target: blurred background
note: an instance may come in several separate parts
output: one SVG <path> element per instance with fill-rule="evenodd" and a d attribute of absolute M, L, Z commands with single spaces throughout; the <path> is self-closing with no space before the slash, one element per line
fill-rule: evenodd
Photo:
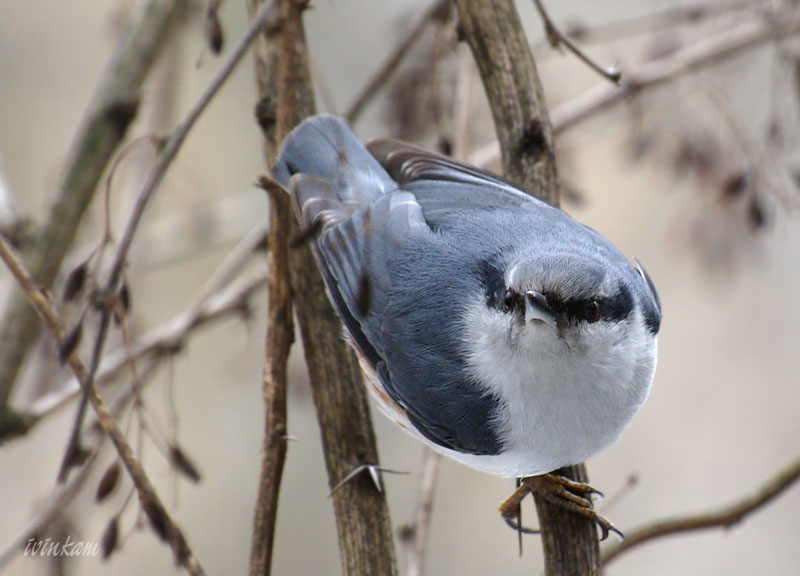
<path fill-rule="evenodd" d="M 796 367 L 800 331 L 800 261 L 798 119 L 800 51 L 790 39 L 751 49 L 700 74 L 685 75 L 558 133 L 560 171 L 565 183 L 564 208 L 644 264 L 660 290 L 664 316 L 659 342 L 659 365 L 650 399 L 618 443 L 587 463 L 592 483 L 610 496 L 600 509 L 624 532 L 652 520 L 714 508 L 748 494 L 800 453 L 800 381 Z M 266 293 L 252 297 L 250 311 L 196 330 L 177 356 L 157 366 L 145 389 L 152 420 L 189 455 L 203 477 L 196 485 L 179 476 L 147 438 L 139 455 L 209 575 L 247 572 L 264 420 L 261 387 Z M 252 113 L 256 96 L 251 59 L 244 61 L 194 128 L 146 216 L 128 267 L 133 335 L 158 327 L 185 310 L 234 245 L 265 218 L 267 201 L 253 183 L 264 170 L 260 134 Z M 50 3 L 4 0 L 0 29 L 0 175 L 19 213 L 41 221 L 51 201 L 72 139 L 134 2 L 83 0 Z M 468 155 L 493 142 L 491 118 L 466 47 L 456 44 L 453 20 L 431 26 L 354 126 L 360 138 L 395 135 L 433 147 L 457 147 Z M 792 11 L 794 2 L 565 1 L 547 3 L 552 15 L 600 63 L 626 72 L 761 18 L 763 9 Z M 518 555 L 516 535 L 500 519 L 496 507 L 513 489 L 513 483 L 443 460 L 435 498 L 427 574 L 540 574 L 542 561 L 538 537 L 526 536 L 523 556 Z M 800 489 L 794 488 L 738 526 L 660 540 L 633 550 L 608 566 L 607 574 L 797 574 L 800 567 Z M 289 412 L 290 443 L 281 496 L 274 574 L 338 574 L 342 570 L 315 414 L 299 343 L 292 352 Z M 318 110 L 342 113 L 430 3 L 417 0 L 320 0 L 307 13 L 306 26 L 318 86 Z M 74 403 L 46 418 L 25 436 L 0 446 L 0 550 L 20 536 L 52 493 L 74 414 Z M 144 89 L 144 104 L 129 137 L 170 131 L 197 99 L 221 62 L 203 44 L 204 5 L 199 3 L 174 38 Z M 519 1 L 518 8 L 534 49 L 551 109 L 609 83 L 572 56 L 544 45 L 542 23 L 531 2 Z M 374 418 L 382 465 L 410 473 L 385 477 L 392 521 L 398 527 L 414 518 L 423 449 L 375 411 Z M 69 574 L 171 573 L 172 553 L 147 530 L 136 530 L 136 506 L 127 506 L 120 520 L 121 548 L 105 563 L 96 557 L 69 561 Z M 84 487 L 59 521 L 76 540 L 97 541 L 130 492 L 127 477 L 109 500 L 94 504 L 96 483 L 114 457 L 106 445 Z M 153 152 L 140 145 L 122 160 L 112 191 L 112 222 L 120 231 Z M 43 360 L 54 356 L 52 341 L 43 338 L 13 401 L 21 409 L 68 378 L 67 371 Z M 95 202 L 74 245 L 73 265 L 92 251 L 101 233 L 101 202 Z M 228 52 L 246 25 L 245 3 L 227 1 L 220 12 Z M 8 574 L 55 574 L 55 561 L 17 555 L 3 569 Z M 634 18 L 686 5 L 707 7 L 698 18 Z M 468 122 L 458 125 L 453 102 L 466 95 Z M 263 263 L 257 254 L 243 274 L 257 274 Z M 4 269 L 0 274 L 3 296 L 11 283 Z M 401 574 L 406 569 L 403 548 L 397 543 Z M 526 520 L 535 519 L 532 503 L 526 503 Z"/>

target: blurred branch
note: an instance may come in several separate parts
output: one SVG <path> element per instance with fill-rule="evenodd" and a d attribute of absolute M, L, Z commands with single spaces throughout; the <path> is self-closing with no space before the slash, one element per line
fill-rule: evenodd
<path fill-rule="evenodd" d="M 619 40 L 626 37 L 644 33 L 650 33 L 683 25 L 697 23 L 726 14 L 745 11 L 755 11 L 764 6 L 766 2 L 747 0 L 734 1 L 726 0 L 701 0 L 685 2 L 675 5 L 656 7 L 640 14 L 635 14 L 605 23 L 590 25 L 574 22 L 563 26 L 567 35 L 584 43 L 596 43 Z"/>
<path fill-rule="evenodd" d="M 757 489 L 753 493 L 722 507 L 703 512 L 670 519 L 660 520 L 631 531 L 626 532 L 625 540 L 608 547 L 603 551 L 602 560 L 605 566 L 620 555 L 644 543 L 661 537 L 712 528 L 730 528 L 772 501 L 796 483 L 800 478 L 800 458 L 793 461 Z"/>
<path fill-rule="evenodd" d="M 424 453 L 424 459 L 420 481 L 418 501 L 414 516 L 413 524 L 404 526 L 401 530 L 400 535 L 401 540 L 406 544 L 407 562 L 407 576 L 422 576 L 424 572 L 432 516 L 434 496 L 437 483 L 439 468 L 442 456 L 426 447 Z"/>
<path fill-rule="evenodd" d="M 10 240 L 12 244 L 16 244 L 19 236 L 20 217 L 16 209 L 15 201 L 6 181 L 3 169 L 2 156 L 0 156 L 0 233 Z"/>
<path fill-rule="evenodd" d="M 152 361 L 171 357 L 186 346 L 189 339 L 197 329 L 217 320 L 236 314 L 246 313 L 249 308 L 252 297 L 265 286 L 267 280 L 266 271 L 247 279 L 242 279 L 225 289 L 211 294 L 196 308 L 185 311 L 137 339 L 128 346 L 123 346 L 111 352 L 104 357 L 96 377 L 97 386 L 104 386 L 114 381 L 134 363 L 148 358 Z M 72 379 L 34 401 L 24 415 L 30 426 L 37 424 L 64 406 L 79 393 L 80 387 L 77 381 Z"/>
<path fill-rule="evenodd" d="M 117 246 L 109 276 L 103 291 L 105 295 L 114 295 L 127 259 L 127 255 L 145 209 L 195 123 L 238 64 L 255 38 L 264 30 L 274 30 L 280 22 L 280 14 L 274 2 L 262 6 L 219 70 L 181 123 L 166 142 L 156 162 L 144 182 L 122 236 Z M 112 314 L 112 307 L 104 307 L 102 311 L 89 369 L 83 398 L 77 412 L 73 428 L 59 475 L 59 480 L 63 482 L 72 463 L 72 455 L 80 451 L 80 432 L 86 405 L 86 398 L 92 391 L 94 377 L 98 369 Z"/>
<path fill-rule="evenodd" d="M 534 0 L 534 4 L 539 12 L 544 24 L 546 37 L 551 47 L 556 48 L 563 45 L 590 68 L 615 85 L 619 84 L 621 80 L 621 73 L 613 67 L 606 69 L 602 67 L 595 62 L 584 52 L 566 35 L 557 27 L 550 17 L 541 0 Z"/>
<path fill-rule="evenodd" d="M 505 175 L 539 197 L 557 206 L 559 201 L 559 187 L 551 127 L 540 81 L 530 49 L 512 0 L 455 0 L 464 35 L 472 50 L 481 75 L 491 108 L 502 154 L 503 170 Z M 545 570 L 547 575 L 597 575 L 599 571 L 599 550 L 595 525 L 589 521 L 534 494 L 540 523 L 545 560 Z M 583 464 L 554 471 L 559 475 L 581 482 L 589 481 Z"/>
<path fill-rule="evenodd" d="M 95 412 L 99 423 L 114 445 L 120 458 L 132 479 L 139 496 L 140 504 L 160 538 L 170 545 L 177 563 L 183 566 L 193 575 L 202 575 L 204 572 L 185 539 L 182 532 L 169 515 L 141 465 L 138 461 L 105 402 L 94 388 L 88 388 L 88 371 L 74 348 L 66 357 L 66 362 L 84 389 Z M 66 334 L 62 322 L 47 293 L 38 287 L 27 271 L 13 253 L 4 239 L 0 236 L 0 257 L 5 263 L 19 284 L 29 301 L 61 346 L 65 343 Z"/>
<path fill-rule="evenodd" d="M 551 119 L 554 133 L 558 134 L 642 92 L 662 85 L 683 76 L 697 72 L 704 68 L 717 64 L 763 44 L 800 33 L 800 19 L 777 18 L 768 22 L 750 22 L 724 32 L 700 40 L 665 57 L 650 61 L 625 73 L 625 79 L 621 86 L 615 87 L 603 83 L 575 98 L 553 108 Z M 471 154 L 470 162 L 478 166 L 487 166 L 497 161 L 500 155 L 499 143 L 493 143 Z"/>
<path fill-rule="evenodd" d="M 268 222 L 265 220 L 253 229 L 227 256 L 189 306 L 180 314 L 132 342 L 104 356 L 96 377 L 97 384 L 102 385 L 112 382 L 125 370 L 141 359 L 148 357 L 155 362 L 164 357 L 170 357 L 183 348 L 195 329 L 228 315 L 246 313 L 249 308 L 251 298 L 266 282 L 266 272 L 226 287 L 241 270 L 252 254 L 266 238 Z M 73 379 L 54 390 L 38 398 L 22 416 L 28 429 L 61 408 L 80 392 L 79 383 Z"/>
<path fill-rule="evenodd" d="M 449 12 L 451 3 L 447 0 L 436 0 L 397 44 L 381 66 L 363 88 L 345 112 L 344 117 L 351 123 L 356 123 L 365 107 L 386 84 L 410 50 L 432 23 L 437 20 L 443 20 Z"/>
<path fill-rule="evenodd" d="M 108 438 L 96 420 L 90 428 L 96 437 L 96 443 L 92 448 L 89 458 L 74 477 L 67 483 L 63 485 L 57 485 L 47 502 L 41 507 L 34 517 L 17 536 L 0 551 L 0 572 L 18 555 L 22 553 L 29 539 L 36 537 L 49 527 L 52 522 L 61 515 L 80 493 L 98 460 L 103 443 Z M 110 404 L 110 411 L 116 418 L 133 399 L 135 394 L 133 386 L 115 400 Z M 140 375 L 140 380 L 144 381 L 155 368 L 155 362 L 146 367 Z"/>
<path fill-rule="evenodd" d="M 22 553 L 28 541 L 44 531 L 64 510 L 81 490 L 94 467 L 93 465 L 97 460 L 97 451 L 93 451 L 89 459 L 74 478 L 67 484 L 57 486 L 48 501 L 32 521 L 0 551 L 0 572 L 18 555 Z"/>
<path fill-rule="evenodd" d="M 52 288 L 54 281 L 78 228 L 80 221 L 90 202 L 103 172 L 137 114 L 143 84 L 159 53 L 189 2 L 185 0 L 147 0 L 118 43 L 102 78 L 95 90 L 93 98 L 69 153 L 64 175 L 49 217 L 31 251 L 26 256 L 26 261 L 36 283 L 46 289 Z M 39 331 L 37 317 L 20 291 L 14 291 L 5 308 L 0 326 L 0 427 L 21 366 Z"/>

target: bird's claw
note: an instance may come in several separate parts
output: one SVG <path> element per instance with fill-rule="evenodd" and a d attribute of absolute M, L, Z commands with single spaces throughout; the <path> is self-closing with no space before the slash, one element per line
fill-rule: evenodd
<path fill-rule="evenodd" d="M 564 477 L 552 474 L 545 475 L 523 478 L 520 486 L 500 507 L 500 511 L 507 524 L 516 530 L 528 533 L 530 529 L 524 529 L 514 520 L 518 515 L 521 501 L 529 493 L 535 492 L 548 501 L 572 511 L 594 522 L 601 529 L 601 541 L 607 539 L 612 531 L 621 541 L 625 536 L 608 520 L 593 509 L 591 495 L 603 496 L 600 492 L 588 484 L 573 481 Z"/>

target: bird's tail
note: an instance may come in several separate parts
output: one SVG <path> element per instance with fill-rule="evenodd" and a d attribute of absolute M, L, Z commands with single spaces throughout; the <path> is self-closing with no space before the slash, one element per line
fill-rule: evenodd
<path fill-rule="evenodd" d="M 308 226 L 322 210 L 344 210 L 349 212 L 364 204 L 370 204 L 382 194 L 397 189 L 397 185 L 378 162 L 357 139 L 344 120 L 332 116 L 322 115 L 306 120 L 285 138 L 273 170 L 273 177 L 285 188 L 291 192 L 298 217 Z"/>

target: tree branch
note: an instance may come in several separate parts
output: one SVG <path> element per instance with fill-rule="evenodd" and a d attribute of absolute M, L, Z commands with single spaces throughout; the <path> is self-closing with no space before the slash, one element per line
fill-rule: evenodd
<path fill-rule="evenodd" d="M 362 89 L 346 111 L 344 117 L 351 123 L 357 122 L 366 106 L 387 83 L 409 51 L 427 29 L 429 25 L 437 19 L 444 19 L 450 8 L 449 0 L 436 0 L 397 44 L 381 66 Z"/>
<path fill-rule="evenodd" d="M 101 386 L 111 383 L 133 364 L 149 358 L 153 361 L 172 356 L 185 347 L 191 335 L 199 328 L 219 319 L 235 314 L 242 314 L 248 310 L 252 297 L 267 284 L 266 271 L 247 279 L 243 279 L 210 295 L 196 308 L 188 309 L 133 341 L 129 346 L 123 346 L 105 355 L 96 376 L 96 385 Z M 77 396 L 80 391 L 80 385 L 75 379 L 71 379 L 50 392 L 36 399 L 23 414 L 31 428 L 60 409 Z"/>
<path fill-rule="evenodd" d="M 182 532 L 169 515 L 141 465 L 138 461 L 105 402 L 94 389 L 87 386 L 88 371 L 75 350 L 72 350 L 66 360 L 70 368 L 87 393 L 90 402 L 97 416 L 99 424 L 112 441 L 133 482 L 139 496 L 140 504 L 160 538 L 171 546 L 176 562 L 184 567 L 194 576 L 200 576 L 205 573 L 189 546 Z M 0 257 L 5 263 L 19 284 L 29 301 L 58 342 L 62 343 L 66 335 L 62 322 L 47 293 L 40 289 L 16 257 L 4 239 L 0 236 Z"/>
<path fill-rule="evenodd" d="M 666 536 L 712 528 L 731 528 L 776 498 L 800 480 L 800 458 L 793 461 L 757 489 L 753 493 L 722 507 L 690 515 L 657 521 L 627 532 L 625 540 L 608 547 L 603 551 L 602 560 L 605 566 L 620 555 L 646 542 Z"/>
<path fill-rule="evenodd" d="M 625 101 L 634 95 L 659 86 L 683 76 L 697 72 L 707 67 L 719 64 L 748 50 L 778 39 L 800 34 L 800 20 L 783 18 L 764 23 L 750 22 L 701 40 L 676 51 L 665 57 L 650 61 L 625 73 L 625 81 L 618 88 L 605 83 L 599 84 L 583 94 L 553 108 L 551 118 L 554 133 L 559 134 L 592 117 Z M 475 151 L 470 157 L 470 163 L 484 167 L 492 164 L 500 158 L 500 145 L 496 142 Z"/>
<path fill-rule="evenodd" d="M 136 116 L 141 97 L 142 86 L 161 49 L 169 37 L 180 15 L 190 3 L 186 0 L 149 0 L 137 14 L 118 44 L 94 95 L 69 154 L 63 179 L 60 184 L 49 218 L 26 260 L 35 281 L 45 289 L 51 289 L 83 215 L 89 205 L 102 174 Z M 0 329 L 0 427 L 21 366 L 39 331 L 39 325 L 36 314 L 28 304 L 24 293 L 15 290 L 4 311 Z"/>
<path fill-rule="evenodd" d="M 167 141 L 154 166 L 149 172 L 138 195 L 131 215 L 117 246 L 109 276 L 104 288 L 105 295 L 115 293 L 121 277 L 134 236 L 149 201 L 155 193 L 186 138 L 200 116 L 236 67 L 257 35 L 264 29 L 274 29 L 280 20 L 280 15 L 274 2 L 262 7 L 221 67 L 189 112 Z M 73 461 L 72 454 L 80 451 L 80 432 L 86 405 L 86 397 L 93 388 L 94 377 L 98 369 L 112 314 L 112 307 L 103 307 L 87 377 L 87 384 L 84 389 L 84 397 L 81 401 L 59 475 L 59 480 L 64 481 Z"/>
<path fill-rule="evenodd" d="M 502 155 L 504 174 L 551 204 L 558 205 L 559 189 L 551 128 L 541 85 L 531 53 L 512 0 L 455 0 L 461 25 L 476 60 L 491 107 Z M 535 495 L 544 548 L 546 575 L 596 575 L 599 571 L 599 553 L 596 528 L 591 522 Z M 582 482 L 588 482 L 585 466 L 580 465 L 555 471 L 560 475 Z"/>
<path fill-rule="evenodd" d="M 271 572 L 281 482 L 288 445 L 287 385 L 288 377 L 287 365 L 290 349 L 294 339 L 293 307 L 290 288 L 288 242 L 292 215 L 287 194 L 271 179 L 263 178 L 259 185 L 268 193 L 269 209 L 269 233 L 267 238 L 268 292 L 267 323 L 264 360 L 262 372 L 262 389 L 265 411 L 265 424 L 261 455 L 261 465 L 251 544 L 250 576 L 268 576 Z M 291 60 L 291 56 L 277 51 L 278 39 L 262 36 L 254 47 L 255 76 L 259 97 L 257 118 L 262 128 L 262 143 L 267 169 L 274 163 L 277 147 L 275 139 L 276 113 L 279 85 L 278 66 L 279 58 Z M 260 0 L 247 0 L 247 8 L 251 17 L 257 10 Z M 284 19 L 286 7 L 282 3 L 280 9 Z"/>
<path fill-rule="evenodd" d="M 366 394 L 355 355 L 341 337 L 342 325 L 326 296 L 323 283 L 308 245 L 290 251 L 291 286 L 302 337 L 323 443 L 329 486 L 333 487 L 359 465 L 379 463 Z M 351 576 L 367 574 L 379 576 L 396 574 L 392 529 L 385 497 L 375 487 L 367 475 L 361 474 L 346 483 L 332 495 L 344 575 Z M 302 17 L 305 2 L 297 0 L 283 0 L 285 22 L 278 46 L 278 102 L 275 132 L 277 143 L 303 118 L 315 112 Z M 294 218 L 289 218 L 291 235 L 297 234 L 297 227 Z"/>
<path fill-rule="evenodd" d="M 565 34 L 557 27 L 550 17 L 541 0 L 534 0 L 534 4 L 539 12 L 544 24 L 547 39 L 552 48 L 557 48 L 563 45 L 590 68 L 615 85 L 619 84 L 621 80 L 621 73 L 613 67 L 606 69 L 602 67 L 593 60 L 584 52 Z"/>

